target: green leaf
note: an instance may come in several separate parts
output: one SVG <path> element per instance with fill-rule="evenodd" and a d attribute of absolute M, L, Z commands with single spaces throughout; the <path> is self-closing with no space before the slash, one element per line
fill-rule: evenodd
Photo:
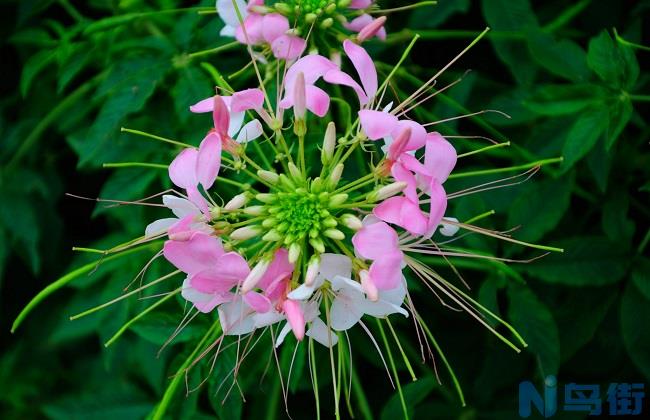
<path fill-rule="evenodd" d="M 523 33 L 537 29 L 539 25 L 528 0 L 482 0 L 483 13 L 490 27 L 496 31 L 519 31 Z M 537 67 L 533 61 L 528 50 L 522 44 L 524 40 L 508 40 L 492 38 L 492 42 L 497 54 L 513 75 L 518 83 L 524 85 L 531 84 L 535 76 Z"/>
<path fill-rule="evenodd" d="M 444 1 L 438 2 L 435 6 L 431 7 L 422 8 L 418 10 L 410 15 L 408 27 L 413 29 L 418 28 L 434 28 L 447 21 L 450 16 L 459 13 L 463 14 L 467 12 L 470 6 L 470 0 L 454 0 L 452 1 Z"/>
<path fill-rule="evenodd" d="M 568 179 L 547 180 L 530 185 L 511 204 L 508 214 L 508 226 L 522 226 L 517 231 L 517 238 L 525 241 L 534 242 L 539 240 L 548 232 L 555 228 L 567 211 L 570 200 L 570 195 L 574 182 L 572 177 Z"/>
<path fill-rule="evenodd" d="M 409 417 L 413 418 L 416 410 L 416 406 L 425 400 L 428 395 L 433 391 L 437 384 L 434 378 L 430 376 L 426 376 L 415 381 L 402 386 L 402 390 L 408 411 L 409 411 Z M 394 393 L 383 408 L 381 415 L 381 420 L 389 420 L 403 418 L 403 411 L 401 406 L 399 394 Z"/>
<path fill-rule="evenodd" d="M 540 31 L 531 33 L 527 36 L 529 49 L 534 59 L 551 73 L 574 82 L 583 82 L 589 79 L 590 73 L 587 63 L 586 53 L 577 43 L 566 39 L 556 40 L 550 35 Z"/>
<path fill-rule="evenodd" d="M 587 110 L 579 116 L 569 131 L 566 141 L 564 145 L 562 154 L 564 158 L 563 169 L 568 170 L 578 161 L 591 150 L 596 143 L 598 139 L 605 131 L 607 127 L 607 110 L 603 108 L 592 108 Z"/>
<path fill-rule="evenodd" d="M 634 283 L 639 290 L 645 297 L 646 299 L 650 300 L 650 258 L 644 257 L 640 257 L 636 262 L 633 268 L 632 273 L 632 279 Z"/>
<path fill-rule="evenodd" d="M 588 50 L 587 60 L 590 68 L 606 83 L 613 87 L 618 88 L 629 89 L 634 86 L 639 74 L 639 66 L 635 56 L 631 48 L 614 42 L 607 30 L 603 30 L 600 34 L 590 40 Z"/>
<path fill-rule="evenodd" d="M 478 302 L 496 315 L 500 317 L 500 311 L 498 303 L 498 291 L 500 287 L 498 283 L 492 276 L 482 283 L 478 293 Z M 491 317 L 484 319 L 490 326 L 495 327 L 499 324 L 498 321 Z"/>
<path fill-rule="evenodd" d="M 590 170 L 595 179 L 600 191 L 604 193 L 607 189 L 609 174 L 611 168 L 612 162 L 605 148 L 605 139 L 601 138 L 587 156 L 587 163 Z"/>
<path fill-rule="evenodd" d="M 615 283 L 621 280 L 626 274 L 628 263 L 625 252 L 619 244 L 602 237 L 592 236 L 579 236 L 552 244 L 565 249 L 563 254 L 551 254 L 533 263 L 521 266 L 522 270 L 546 282 L 562 284 L 573 286 L 600 286 Z"/>
<path fill-rule="evenodd" d="M 548 84 L 538 87 L 530 97 L 524 99 L 523 104 L 529 109 L 541 115 L 554 116 L 573 114 L 582 110 L 598 102 L 602 102 L 605 93 L 603 88 L 590 84 Z"/>
<path fill-rule="evenodd" d="M 68 85 L 91 61 L 92 56 L 92 51 L 89 51 L 84 48 L 78 48 L 66 62 L 60 66 L 57 82 L 57 93 L 63 92 Z"/>
<path fill-rule="evenodd" d="M 169 62 L 148 57 L 138 57 L 119 62 L 112 68 L 109 74 L 97 91 L 97 96 L 107 98 L 97 117 L 85 136 L 70 139 L 72 145 L 80 156 L 79 165 L 98 164 L 102 161 L 117 161 L 125 159 L 125 151 L 130 150 L 123 144 L 115 141 L 118 134 L 120 125 L 125 117 L 142 109 L 169 66 Z"/>
<path fill-rule="evenodd" d="M 54 60 L 56 56 L 55 52 L 49 49 L 45 49 L 36 53 L 28 59 L 23 68 L 20 81 L 20 91 L 22 96 L 26 98 L 30 87 L 35 77 L 49 65 Z"/>
<path fill-rule="evenodd" d="M 609 150 L 620 136 L 620 135 L 630 120 L 633 112 L 633 107 L 629 96 L 622 94 L 613 100 L 608 109 L 609 113 L 608 126 L 605 145 L 607 150 Z"/>
<path fill-rule="evenodd" d="M 624 344 L 630 357 L 634 363 L 647 378 L 650 379 L 650 330 L 647 325 L 650 318 L 650 303 L 639 290 L 635 287 L 634 283 L 629 282 L 625 290 L 621 302 L 621 331 Z"/>
<path fill-rule="evenodd" d="M 38 247 L 40 239 L 40 232 L 36 210 L 33 205 L 28 196 L 21 196 L 15 193 L 1 190 L 0 194 L 4 203 L 10 204 L 0 206 L 0 226 L 3 226 L 10 233 L 13 240 L 20 244 L 26 252 L 26 258 L 33 272 L 36 273 L 40 270 L 41 260 Z"/>
<path fill-rule="evenodd" d="M 629 200 L 626 193 L 616 192 L 614 194 L 607 197 L 603 206 L 602 219 L 601 218 L 603 230 L 609 239 L 620 244 L 627 249 L 629 248 L 630 239 L 634 233 L 635 227 L 634 223 L 628 217 Z"/>
<path fill-rule="evenodd" d="M 560 344 L 557 326 L 548 307 L 541 302 L 530 289 L 523 286 L 511 284 L 508 290 L 509 303 L 508 314 L 512 324 L 528 344 L 528 349 L 535 354 L 544 376 L 548 375 L 557 374 L 560 362 Z"/>
<path fill-rule="evenodd" d="M 172 335 L 177 327 L 181 323 L 182 316 L 159 312 L 155 312 L 148 314 L 136 323 L 131 326 L 131 330 L 141 337 L 150 342 L 159 346 L 163 345 Z M 171 343 L 172 345 L 199 339 L 203 336 L 206 327 L 204 323 L 192 322 L 184 327 L 181 332 L 176 335 Z"/>
<path fill-rule="evenodd" d="M 181 122 L 186 122 L 190 115 L 189 106 L 201 100 L 214 94 L 214 89 L 209 79 L 204 72 L 197 68 L 193 67 L 185 67 L 179 71 L 179 78 L 172 91 L 172 96 L 174 100 L 174 106 L 178 117 Z"/>

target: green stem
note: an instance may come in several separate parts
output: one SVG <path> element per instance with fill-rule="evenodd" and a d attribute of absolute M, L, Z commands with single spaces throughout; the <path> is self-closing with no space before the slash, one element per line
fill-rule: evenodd
<path fill-rule="evenodd" d="M 159 404 L 155 407 L 151 416 L 152 420 L 159 420 L 163 419 L 166 411 L 174 395 L 184 376 L 183 373 L 192 362 L 205 343 L 216 339 L 221 332 L 219 321 L 216 321 L 210 328 L 188 357 L 179 368 L 176 372 L 172 380 L 166 389 L 164 394 Z"/>
<path fill-rule="evenodd" d="M 402 54 L 396 65 L 394 66 L 377 91 L 379 92 L 383 91 L 386 87 L 391 79 L 397 71 L 408 55 L 416 42 L 420 37 L 419 33 L 413 36 L 411 41 L 407 47 Z"/>
<path fill-rule="evenodd" d="M 318 386 L 317 369 L 313 340 L 310 336 L 309 341 L 310 362 L 312 374 L 313 382 L 313 386 L 315 401 L 316 410 L 317 416 L 317 420 L 320 420 L 320 404 Z"/>
<path fill-rule="evenodd" d="M 480 214 L 476 216 L 471 218 L 464 222 L 466 224 L 470 224 L 495 214 L 495 209 L 494 211 L 493 209 L 486 212 Z"/>
<path fill-rule="evenodd" d="M 650 102 L 650 95 L 643 95 L 629 94 L 629 98 L 633 101 L 644 102 Z"/>
<path fill-rule="evenodd" d="M 561 13 L 552 21 L 545 25 L 542 30 L 546 32 L 553 32 L 560 28 L 564 26 L 568 23 L 587 7 L 591 2 L 591 0 L 582 0 L 572 5 L 566 9 Z"/>
<path fill-rule="evenodd" d="M 83 22 L 85 19 L 71 3 L 67 0 L 58 0 L 58 2 L 67 13 L 74 19 L 78 22 Z"/>
<path fill-rule="evenodd" d="M 433 6 L 437 5 L 438 1 L 422 1 L 417 3 L 405 6 L 387 9 L 383 9 L 371 10 L 366 13 L 373 14 L 384 14 L 388 13 L 405 11 L 422 7 Z"/>
<path fill-rule="evenodd" d="M 616 39 L 620 44 L 628 46 L 632 48 L 640 49 L 646 51 L 650 51 L 650 47 L 635 43 L 626 40 L 619 35 L 616 29 L 617 28 L 613 28 L 613 31 Z"/>
<path fill-rule="evenodd" d="M 149 313 L 162 304 L 175 296 L 180 292 L 182 288 L 179 288 L 174 291 L 169 293 L 165 296 L 138 314 L 123 325 L 109 340 L 105 342 L 104 346 L 108 347 L 114 342 L 126 331 L 135 323 Z"/>
<path fill-rule="evenodd" d="M 93 33 L 110 29 L 116 26 L 127 24 L 135 20 L 154 16 L 170 14 L 207 10 L 211 10 L 214 8 L 198 7 L 191 7 L 187 8 L 182 8 L 152 11 L 148 12 L 141 12 L 112 16 L 94 22 L 87 26 L 84 31 L 84 35 L 88 35 Z"/>
<path fill-rule="evenodd" d="M 230 50 L 240 45 L 241 45 L 238 41 L 234 41 L 217 47 L 188 54 L 187 56 L 192 59 L 199 57 L 202 57 L 206 55 L 216 54 L 217 53 Z"/>
<path fill-rule="evenodd" d="M 194 146 L 174 140 L 159 136 L 145 132 L 140 130 L 136 130 L 123 127 L 119 131 L 134 134 L 145 137 L 160 141 L 178 146 L 186 148 L 190 148 L 194 147 Z"/>
<path fill-rule="evenodd" d="M 407 406 L 401 386 L 393 356 L 389 346 L 387 338 L 382 326 L 378 318 L 377 317 L 376 321 L 386 350 L 393 375 L 394 376 L 404 416 L 405 419 L 408 420 L 409 418 Z"/>
<path fill-rule="evenodd" d="M 144 250 L 152 248 L 152 244 L 146 244 L 141 246 L 129 249 L 118 254 L 107 256 L 78 268 L 61 277 L 49 285 L 36 295 L 22 310 L 13 322 L 11 330 L 12 334 L 17 329 L 31 311 L 42 301 L 47 297 L 59 289 L 65 286 L 76 278 L 97 268 L 99 264 L 106 263 L 112 260 Z"/>
<path fill-rule="evenodd" d="M 466 157 L 472 155 L 484 152 L 490 150 L 503 147 L 510 146 L 510 142 L 509 141 L 501 143 L 495 144 L 488 146 L 475 150 L 461 154 L 458 155 L 458 158 Z"/>
<path fill-rule="evenodd" d="M 142 162 L 114 162 L 112 163 L 104 163 L 102 166 L 105 168 L 114 168 L 135 167 L 143 167 L 159 169 L 167 170 L 170 165 Z"/>
<path fill-rule="evenodd" d="M 352 382 L 352 387 L 357 396 L 357 401 L 360 410 L 362 414 L 366 420 L 373 419 L 372 410 L 371 410 L 366 396 L 363 387 L 360 382 L 354 365 L 351 370 Z"/>
<path fill-rule="evenodd" d="M 563 157 L 558 157 L 556 158 L 552 158 L 540 160 L 520 165 L 502 168 L 489 169 L 485 170 L 479 170 L 466 172 L 451 174 L 447 179 L 461 178 L 465 177 L 486 175 L 498 173 L 522 170 L 529 169 L 538 166 L 542 166 L 547 164 L 558 163 L 563 162 Z"/>
<path fill-rule="evenodd" d="M 393 337 L 396 343 L 401 354 L 405 364 L 412 378 L 412 381 L 416 381 L 417 378 L 411 365 L 409 360 L 404 351 L 396 333 L 388 317 L 385 319 Z"/>

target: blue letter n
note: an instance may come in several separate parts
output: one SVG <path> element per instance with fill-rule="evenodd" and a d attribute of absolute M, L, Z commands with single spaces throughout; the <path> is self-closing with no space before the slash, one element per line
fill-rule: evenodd
<path fill-rule="evenodd" d="M 528 381 L 521 382 L 519 386 L 519 416 L 526 418 L 532 414 L 532 405 L 534 405 L 538 412 L 546 418 L 553 416 L 557 409 L 557 384 L 555 376 L 548 376 L 545 381 L 544 386 L 544 399 L 537 391 L 532 382 Z"/>

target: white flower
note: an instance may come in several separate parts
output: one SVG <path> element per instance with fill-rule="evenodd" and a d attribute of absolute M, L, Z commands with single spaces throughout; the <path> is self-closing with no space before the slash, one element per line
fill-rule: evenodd
<path fill-rule="evenodd" d="M 451 221 L 457 223 L 458 223 L 458 219 L 451 217 L 444 217 L 441 222 L 439 231 L 442 235 L 450 237 L 455 235 L 458 231 L 459 230 L 459 226 L 453 224 L 445 223 L 445 220 Z"/>
<path fill-rule="evenodd" d="M 194 216 L 195 221 L 191 226 L 191 230 L 201 231 L 207 233 L 211 233 L 212 229 L 205 223 L 205 219 L 202 213 L 196 205 L 186 199 L 171 195 L 164 195 L 162 199 L 164 206 L 171 210 L 176 217 L 172 218 L 165 218 L 157 220 L 149 224 L 145 230 L 145 238 L 150 238 L 167 232 L 168 229 L 182 219 L 190 215 Z"/>
<path fill-rule="evenodd" d="M 234 37 L 236 28 L 241 25 L 234 4 L 235 2 L 243 20 L 248 16 L 247 5 L 244 0 L 216 0 L 216 8 L 219 15 L 225 24 L 224 28 L 221 30 L 220 35 L 225 36 Z"/>

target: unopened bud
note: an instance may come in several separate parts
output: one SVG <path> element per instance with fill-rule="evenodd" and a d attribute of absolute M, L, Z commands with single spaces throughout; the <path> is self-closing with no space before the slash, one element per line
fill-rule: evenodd
<path fill-rule="evenodd" d="M 344 169 L 344 165 L 342 163 L 338 163 L 333 169 L 330 175 L 329 180 L 329 184 L 331 188 L 335 188 L 338 184 L 342 175 L 342 173 Z"/>
<path fill-rule="evenodd" d="M 329 28 L 333 25 L 334 21 L 331 17 L 328 17 L 321 22 L 320 27 L 321 29 L 325 29 Z"/>
<path fill-rule="evenodd" d="M 337 226 L 338 224 L 338 222 L 332 217 L 330 217 L 322 221 L 322 225 L 327 228 L 333 228 Z"/>
<path fill-rule="evenodd" d="M 284 174 L 280 174 L 279 177 L 279 181 L 281 185 L 290 190 L 294 190 L 296 186 L 295 185 L 290 179 L 289 177 L 288 177 Z"/>
<path fill-rule="evenodd" d="M 334 122 L 330 122 L 327 126 L 323 142 L 323 147 L 321 151 L 321 161 L 323 165 L 327 165 L 331 160 L 334 154 L 336 143 L 336 127 Z"/>
<path fill-rule="evenodd" d="M 323 180 L 319 177 L 317 177 L 313 179 L 311 183 L 311 191 L 315 193 L 319 193 L 323 186 Z"/>
<path fill-rule="evenodd" d="M 247 203 L 249 199 L 249 195 L 246 193 L 240 193 L 232 198 L 224 207 L 224 209 L 230 211 L 234 210 L 239 209 L 242 207 Z"/>
<path fill-rule="evenodd" d="M 326 229 L 323 233 L 323 235 L 329 238 L 337 240 L 342 240 L 346 237 L 345 236 L 340 230 L 336 229 Z"/>
<path fill-rule="evenodd" d="M 275 194 L 261 193 L 255 196 L 257 200 L 258 200 L 264 203 L 270 203 L 274 202 L 277 198 Z"/>
<path fill-rule="evenodd" d="M 276 3 L 272 6 L 280 13 L 286 15 L 291 14 L 293 10 L 287 3 Z"/>
<path fill-rule="evenodd" d="M 305 16 L 305 21 L 308 23 L 312 23 L 319 17 L 314 13 L 307 13 Z"/>
<path fill-rule="evenodd" d="M 334 207 L 338 206 L 342 204 L 347 201 L 348 197 L 348 194 L 342 193 L 332 195 L 329 201 L 329 206 Z"/>
<path fill-rule="evenodd" d="M 337 3 L 338 8 L 344 9 L 351 5 L 352 0 L 339 0 Z"/>
<path fill-rule="evenodd" d="M 389 184 L 382 187 L 376 191 L 369 193 L 367 197 L 369 201 L 374 202 L 378 201 L 382 201 L 399 193 L 405 189 L 408 183 L 401 181 Z"/>
<path fill-rule="evenodd" d="M 325 248 L 324 243 L 321 238 L 313 238 L 309 239 L 309 241 L 310 245 L 319 253 L 323 253 L 325 252 Z"/>
<path fill-rule="evenodd" d="M 275 226 L 278 222 L 278 220 L 274 217 L 269 217 L 264 220 L 263 219 L 262 225 L 263 227 L 268 228 Z"/>
<path fill-rule="evenodd" d="M 262 238 L 262 240 L 272 242 L 274 242 L 282 240 L 283 238 L 278 232 L 277 230 L 273 229 L 272 229 L 266 233 Z"/>
<path fill-rule="evenodd" d="M 357 217 L 351 214 L 345 214 L 340 217 L 340 219 L 341 223 L 348 228 L 352 230 L 360 230 L 363 226 L 362 221 Z"/>
<path fill-rule="evenodd" d="M 371 301 L 378 301 L 378 291 L 367 270 L 363 270 L 359 273 L 361 286 L 363 290 Z"/>
<path fill-rule="evenodd" d="M 221 208 L 217 206 L 209 208 L 209 211 L 211 219 L 216 219 L 220 217 L 221 213 Z"/>
<path fill-rule="evenodd" d="M 272 11 L 274 10 L 269 7 L 261 5 L 253 5 L 248 7 L 248 10 L 255 13 L 260 14 L 266 14 L 274 12 Z"/>
<path fill-rule="evenodd" d="M 266 206 L 261 206 L 257 205 L 259 206 L 250 206 L 243 209 L 243 213 L 254 216 L 259 216 L 265 213 Z"/>
<path fill-rule="evenodd" d="M 254 289 L 257 284 L 261 278 L 265 273 L 269 266 L 271 261 L 265 258 L 256 264 L 242 283 L 241 292 L 246 293 Z"/>
<path fill-rule="evenodd" d="M 359 31 L 357 38 L 358 42 L 361 43 L 375 36 L 381 29 L 383 27 L 386 20 L 386 16 L 382 16 L 374 20 Z"/>
<path fill-rule="evenodd" d="M 302 179 L 302 175 L 301 172 L 295 164 L 289 161 L 288 166 L 289 172 L 292 177 L 297 180 L 298 180 Z"/>
<path fill-rule="evenodd" d="M 294 85 L 294 115 L 297 120 L 304 120 L 306 113 L 306 89 L 304 73 L 303 72 L 299 72 L 296 77 Z M 295 133 L 299 136 L 301 134 Z"/>
<path fill-rule="evenodd" d="M 336 9 L 336 5 L 335 3 L 331 3 L 325 7 L 325 12 L 329 14 L 333 13 Z"/>
<path fill-rule="evenodd" d="M 310 259 L 306 270 L 304 282 L 307 286 L 311 286 L 314 282 L 315 279 L 318 274 L 320 267 L 320 257 L 317 255 L 313 255 Z"/>
<path fill-rule="evenodd" d="M 297 261 L 299 257 L 301 252 L 301 248 L 300 244 L 294 242 L 290 245 L 288 255 L 288 259 L 291 264 L 293 264 Z"/>
<path fill-rule="evenodd" d="M 260 178 L 265 181 L 273 185 L 277 183 L 279 179 L 279 175 L 276 173 L 271 171 L 265 170 L 258 170 L 257 173 Z"/>
<path fill-rule="evenodd" d="M 261 226 L 246 226 L 237 229 L 233 231 L 230 235 L 230 239 L 242 241 L 253 238 L 261 233 Z"/>

